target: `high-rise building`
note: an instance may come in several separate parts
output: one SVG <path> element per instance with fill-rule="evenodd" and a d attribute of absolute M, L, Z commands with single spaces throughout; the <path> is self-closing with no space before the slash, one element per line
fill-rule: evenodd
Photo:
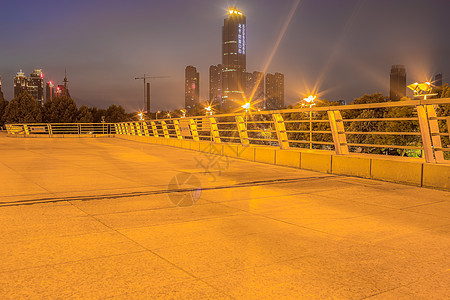
<path fill-rule="evenodd" d="M 4 101 L 4 96 L 2 90 L 2 86 L 1 75 L 0 78 L 0 101 Z"/>
<path fill-rule="evenodd" d="M 29 94 L 37 101 L 41 104 L 43 104 L 44 100 L 44 83 L 43 74 L 41 69 L 35 69 L 30 75 L 30 76 L 27 80 L 27 89 Z"/>
<path fill-rule="evenodd" d="M 185 70 L 185 109 L 187 110 L 191 110 L 199 105 L 199 73 L 198 73 L 196 68 L 192 66 L 187 66 Z"/>
<path fill-rule="evenodd" d="M 253 73 L 247 72 L 246 73 L 246 83 L 245 96 L 247 100 L 247 101 L 251 101 L 253 103 L 257 103 L 257 107 L 263 108 L 264 106 L 264 73 L 255 71 Z"/>
<path fill-rule="evenodd" d="M 278 73 L 273 74 L 266 74 L 265 87 L 265 108 L 269 110 L 280 109 L 284 106 L 284 74 Z"/>
<path fill-rule="evenodd" d="M 224 24 L 222 28 L 222 63 L 223 67 L 222 86 L 222 110 L 227 111 L 239 106 L 236 102 L 244 100 L 243 99 L 246 81 L 244 76 L 246 71 L 246 18 L 244 14 L 236 8 L 233 7 L 228 10 L 228 17 L 224 20 Z"/>
<path fill-rule="evenodd" d="M 222 100 L 222 65 L 220 64 L 218 65 L 211 65 L 209 69 L 209 101 L 216 109 L 220 109 L 221 108 Z"/>
<path fill-rule="evenodd" d="M 70 94 L 68 88 L 68 81 L 66 71 L 65 72 L 65 76 L 63 80 L 64 84 L 62 85 L 58 85 L 56 89 L 55 94 L 56 97 L 65 96 L 70 97 Z"/>
<path fill-rule="evenodd" d="M 390 73 L 390 100 L 393 101 L 397 101 L 406 96 L 406 70 L 404 66 L 402 65 L 392 65 Z"/>
<path fill-rule="evenodd" d="M 55 90 L 54 85 L 52 81 L 48 81 L 46 85 L 46 101 L 50 101 L 51 103 L 55 97 Z"/>
<path fill-rule="evenodd" d="M 443 76 L 442 78 L 442 73 L 437 73 L 439 74 L 436 74 L 434 78 L 433 85 L 438 87 L 442 86 L 443 81 L 442 80 Z"/>
<path fill-rule="evenodd" d="M 20 70 L 14 79 L 14 98 L 15 98 L 27 90 L 27 78 L 24 73 Z"/>

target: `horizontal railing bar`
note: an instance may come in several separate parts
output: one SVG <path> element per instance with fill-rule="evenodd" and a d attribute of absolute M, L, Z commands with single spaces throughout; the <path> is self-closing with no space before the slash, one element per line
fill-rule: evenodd
<path fill-rule="evenodd" d="M 354 135 L 358 134 L 365 135 L 408 135 L 415 136 L 419 136 L 422 134 L 419 132 L 344 132 L 347 134 Z"/>

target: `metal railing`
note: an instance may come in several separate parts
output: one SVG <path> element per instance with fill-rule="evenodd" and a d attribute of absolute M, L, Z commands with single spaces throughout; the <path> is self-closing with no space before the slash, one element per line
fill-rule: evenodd
<path fill-rule="evenodd" d="M 25 124 L 7 125 L 8 133 L 13 134 L 16 129 L 25 134 L 68 134 L 69 130 L 73 134 L 112 134 L 157 137 L 182 140 L 207 141 L 240 145 L 262 145 L 284 149 L 308 149 L 333 151 L 337 154 L 364 153 L 422 157 L 428 162 L 440 163 L 450 159 L 449 131 L 450 127 L 450 97 L 441 99 L 413 100 L 381 103 L 333 106 L 239 113 L 163 119 L 135 122 L 125 122 L 113 124 Z"/>
<path fill-rule="evenodd" d="M 6 124 L 6 129 L 9 135 L 34 135 L 38 136 L 41 135 L 57 136 L 66 135 L 70 136 L 95 135 L 105 135 L 116 134 L 115 129 L 114 123 L 33 123 L 31 124 Z"/>

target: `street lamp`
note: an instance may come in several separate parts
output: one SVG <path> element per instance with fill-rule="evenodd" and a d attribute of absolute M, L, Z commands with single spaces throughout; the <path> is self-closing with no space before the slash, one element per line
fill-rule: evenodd
<path fill-rule="evenodd" d="M 143 112 L 138 112 L 137 114 L 139 117 L 139 121 L 143 121 L 144 120 L 143 116 Z"/>
<path fill-rule="evenodd" d="M 185 118 L 186 116 L 186 110 L 182 109 L 180 110 L 182 114 L 181 118 Z"/>
<path fill-rule="evenodd" d="M 156 121 L 158 118 L 158 113 L 162 112 L 161 111 L 157 111 L 156 114 L 155 118 L 156 116 Z"/>
<path fill-rule="evenodd" d="M 311 109 L 314 104 L 315 106 L 314 100 L 315 100 L 317 96 L 309 95 L 309 96 L 303 99 L 306 103 L 308 103 L 310 109 L 309 114 L 309 129 L 310 137 L 309 139 L 310 143 L 310 147 L 308 148 L 312 149 L 312 113 Z M 302 104 L 303 106 L 305 105 L 303 104 Z"/>
<path fill-rule="evenodd" d="M 206 107 L 205 106 L 206 115 L 212 115 L 212 106 L 210 105 Z"/>

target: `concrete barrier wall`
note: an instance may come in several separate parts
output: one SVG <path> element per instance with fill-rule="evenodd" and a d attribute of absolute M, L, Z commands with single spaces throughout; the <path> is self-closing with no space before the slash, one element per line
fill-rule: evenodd
<path fill-rule="evenodd" d="M 332 151 L 296 149 L 282 150 L 274 147 L 254 146 L 245 146 L 226 144 L 216 144 L 212 142 L 204 141 L 181 140 L 161 138 L 133 136 L 129 135 L 116 135 L 116 137 L 124 139 L 148 143 L 160 144 L 192 150 L 237 158 L 250 161 L 303 169 L 333 174 L 359 177 L 405 184 L 446 190 L 450 190 L 450 163 L 440 164 L 425 163 L 422 159 L 359 154 L 337 155 Z"/>

